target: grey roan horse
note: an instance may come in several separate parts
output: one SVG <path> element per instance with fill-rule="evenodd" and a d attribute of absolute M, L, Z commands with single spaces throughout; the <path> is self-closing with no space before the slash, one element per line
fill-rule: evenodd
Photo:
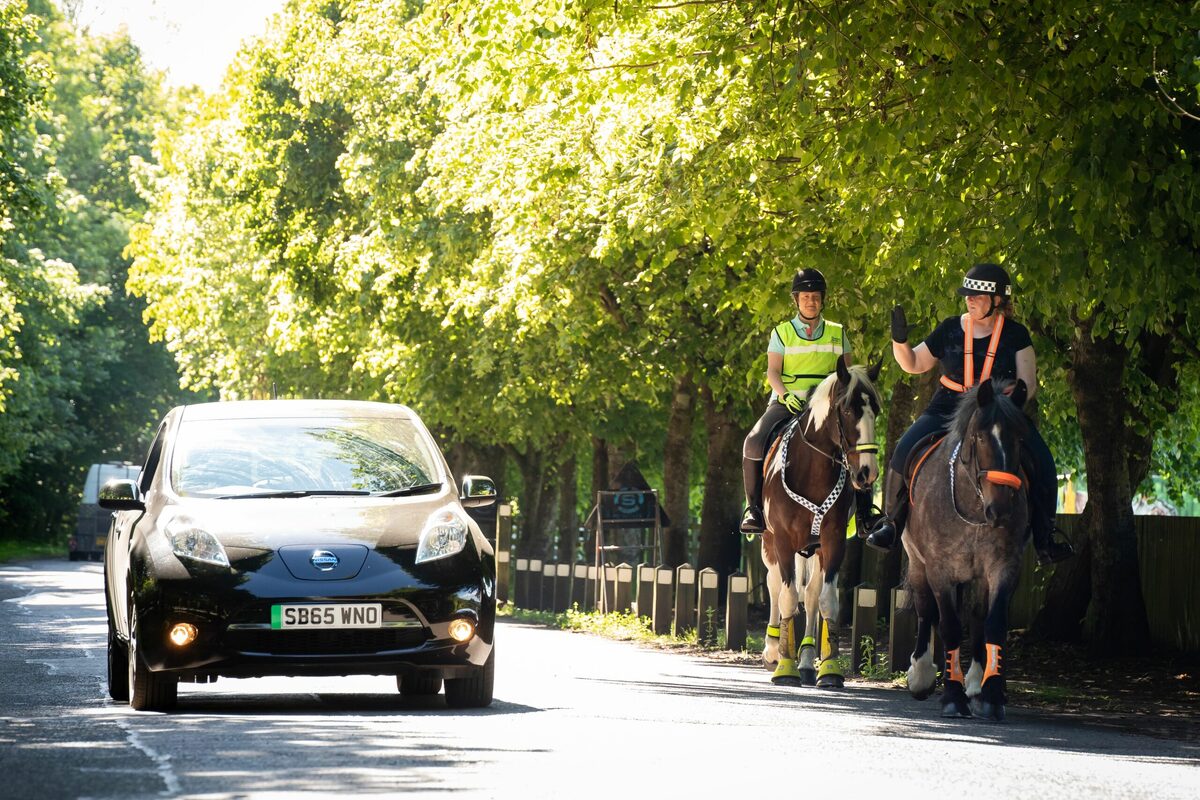
<path fill-rule="evenodd" d="M 911 695 L 921 700 L 931 695 L 937 678 L 929 645 L 932 625 L 937 624 L 944 647 L 942 717 L 982 717 L 1003 721 L 1005 713 L 1005 672 L 1001 654 L 1007 635 L 1008 603 L 1018 584 L 1021 558 L 1028 539 L 1028 487 L 1021 470 L 1021 446 L 1028 424 L 1021 410 L 1027 394 L 1025 383 L 1017 381 L 1009 397 L 990 380 L 963 395 L 945 437 L 923 456 L 910 480 L 911 512 L 903 540 L 909 561 L 907 578 L 918 614 L 918 636 L 907 677 Z M 984 606 L 984 618 L 971 624 L 973 645 L 970 671 L 964 678 L 960 658 L 962 631 L 957 600 L 960 586 L 973 585 Z"/>

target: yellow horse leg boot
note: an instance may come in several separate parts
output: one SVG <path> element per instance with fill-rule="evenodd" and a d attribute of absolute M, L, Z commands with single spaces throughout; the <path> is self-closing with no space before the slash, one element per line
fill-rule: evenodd
<path fill-rule="evenodd" d="M 801 643 L 799 672 L 802 686 L 815 686 L 817 682 L 816 657 L 816 643 L 813 637 L 805 636 Z"/>
<path fill-rule="evenodd" d="M 764 643 L 763 656 L 764 666 L 769 669 L 773 669 L 778 663 L 780 655 L 780 648 L 779 644 L 780 636 L 780 629 L 778 626 L 768 625 L 766 629 L 766 634 Z"/>
<path fill-rule="evenodd" d="M 1000 722 L 1005 721 L 1006 691 L 1006 684 L 1001 662 L 1002 645 L 989 643 L 985 645 L 986 655 L 986 662 L 980 694 L 971 700 L 971 709 L 974 715 L 983 719 Z"/>
<path fill-rule="evenodd" d="M 825 623 L 821 627 L 822 634 L 821 661 L 820 669 L 817 676 L 817 687 L 827 689 L 839 689 L 844 687 L 844 673 L 836 655 L 836 641 L 831 631 L 829 624 Z"/>
<path fill-rule="evenodd" d="M 947 650 L 945 656 L 944 687 L 942 695 L 942 708 L 941 717 L 946 718 L 970 718 L 972 714 L 965 691 L 965 679 L 961 667 L 959 647 L 952 650 Z"/>
<path fill-rule="evenodd" d="M 780 631 L 780 648 L 779 661 L 771 679 L 775 685 L 800 686 L 800 674 L 797 668 L 794 632 L 794 618 L 781 620 Z"/>

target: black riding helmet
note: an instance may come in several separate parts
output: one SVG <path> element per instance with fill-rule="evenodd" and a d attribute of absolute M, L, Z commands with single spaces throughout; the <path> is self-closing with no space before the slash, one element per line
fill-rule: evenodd
<path fill-rule="evenodd" d="M 1010 302 L 1013 287 L 1008 273 L 999 265 L 991 263 L 980 263 L 973 266 L 964 277 L 962 285 L 957 291 L 960 296 L 991 295 L 990 308 L 985 317 L 990 317 L 998 309 Z"/>
<path fill-rule="evenodd" d="M 989 263 L 980 263 L 973 266 L 965 275 L 962 285 L 957 291 L 960 296 L 967 296 L 984 294 L 1005 298 L 1012 296 L 1012 282 L 1007 272 L 997 264 Z"/>
<path fill-rule="evenodd" d="M 791 290 L 793 294 L 801 292 L 809 292 L 816 291 L 821 293 L 823 303 L 827 289 L 827 284 L 825 278 L 821 272 L 813 268 L 806 268 L 797 272 L 793 279 Z"/>

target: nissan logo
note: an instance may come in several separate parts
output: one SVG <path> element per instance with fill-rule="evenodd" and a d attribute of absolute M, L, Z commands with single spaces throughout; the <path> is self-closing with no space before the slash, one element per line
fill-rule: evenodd
<path fill-rule="evenodd" d="M 341 560 L 332 552 L 325 550 L 315 550 L 309 558 L 311 564 L 318 570 L 323 572 L 327 572 L 336 568 Z"/>

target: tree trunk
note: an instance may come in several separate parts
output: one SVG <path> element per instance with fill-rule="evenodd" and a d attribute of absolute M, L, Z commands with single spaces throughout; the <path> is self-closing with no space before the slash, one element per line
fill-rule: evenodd
<path fill-rule="evenodd" d="M 557 556 L 560 563 L 572 563 L 576 560 L 578 548 L 580 547 L 578 501 L 577 462 L 575 456 L 571 456 L 559 469 L 558 486 L 558 510 L 559 536 Z"/>
<path fill-rule="evenodd" d="M 698 568 L 713 567 L 724 578 L 738 568 L 740 559 L 740 537 L 737 533 L 740 520 L 743 492 L 741 477 L 741 448 L 745 433 L 737 423 L 733 408 L 731 404 L 718 405 L 708 387 L 703 387 L 702 392 L 707 439 L 704 493 L 701 515 L 699 551 L 697 561 Z"/>
<path fill-rule="evenodd" d="M 1149 632 L 1142 592 L 1132 502 L 1137 483 L 1130 473 L 1131 455 L 1139 459 L 1146 445 L 1127 424 L 1132 410 L 1127 393 L 1100 388 L 1125 384 L 1129 350 L 1113 333 L 1101 339 L 1093 337 L 1087 324 L 1078 329 L 1071 349 L 1072 361 L 1069 378 L 1081 429 L 1088 482 L 1088 502 L 1084 519 L 1090 554 L 1090 599 L 1083 627 L 1084 636 L 1095 646 L 1109 652 L 1114 648 L 1136 651 L 1149 646 Z M 1046 620 L 1045 629 L 1064 628 L 1070 620 Z M 1057 611 L 1047 607 L 1039 617 Z M 1069 606 L 1061 611 L 1072 613 Z"/>
<path fill-rule="evenodd" d="M 540 450 L 525 454 L 513 450 L 510 454 L 518 466 L 522 479 L 522 488 L 520 496 L 520 537 L 517 550 L 521 557 L 544 559 L 549 555 L 549 525 L 553 512 L 556 495 L 551 484 L 553 476 L 549 474 L 552 470 L 547 464 L 546 454 Z"/>
<path fill-rule="evenodd" d="M 688 560 L 687 547 L 688 542 L 691 445 L 695 414 L 695 397 L 696 389 L 691 377 L 689 373 L 678 380 L 672 398 L 666 436 L 663 471 L 664 485 L 664 509 L 671 522 L 663 532 L 663 551 L 659 560 L 668 566 L 676 567 Z"/>

